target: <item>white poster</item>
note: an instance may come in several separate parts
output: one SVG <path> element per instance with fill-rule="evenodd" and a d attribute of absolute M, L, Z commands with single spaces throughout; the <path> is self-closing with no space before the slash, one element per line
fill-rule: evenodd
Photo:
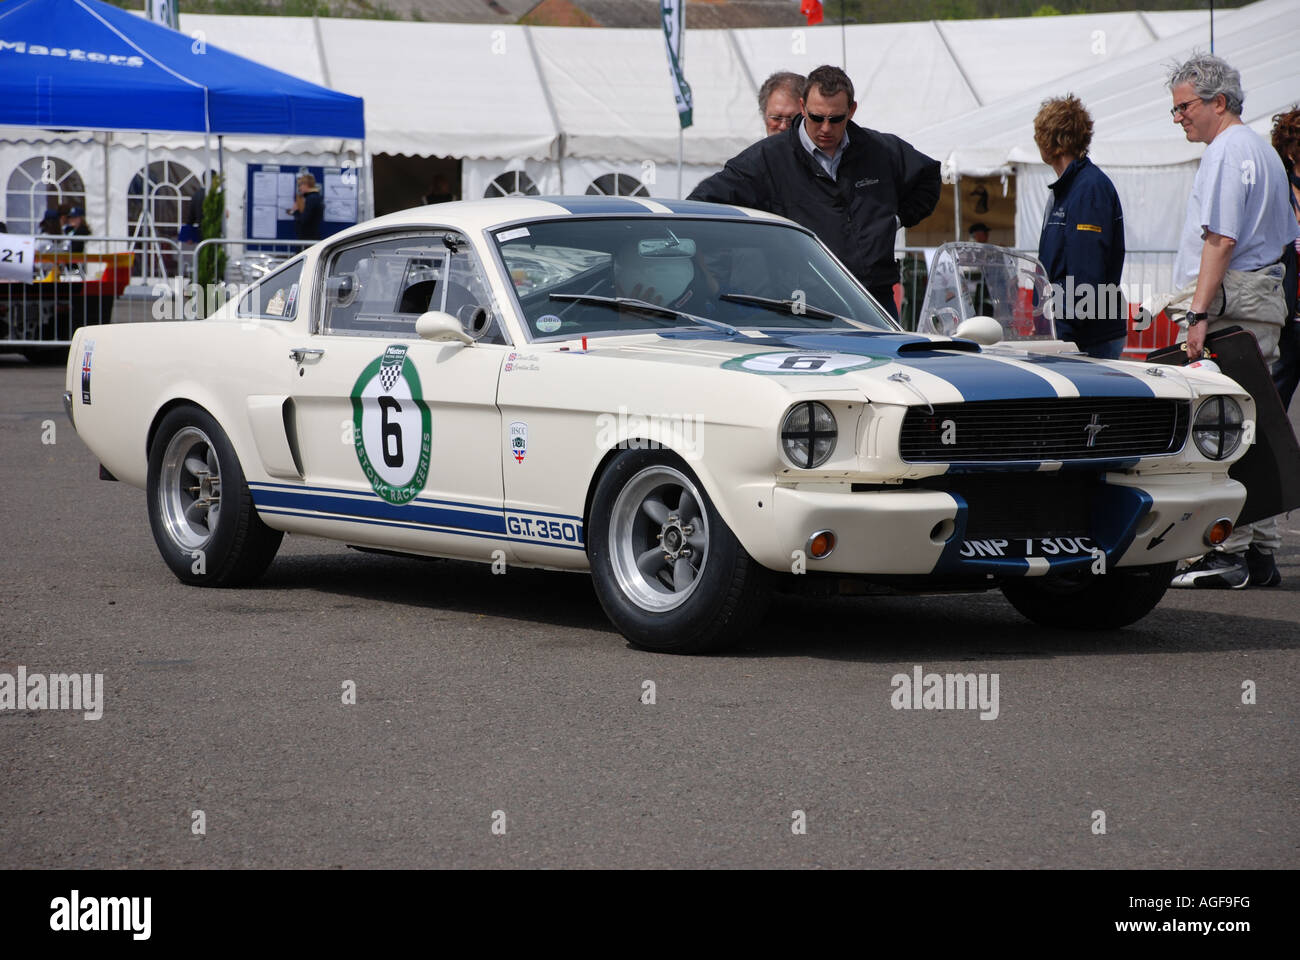
<path fill-rule="evenodd" d="M 332 222 L 352 223 L 356 221 L 358 192 L 355 170 L 344 172 L 327 172 L 324 176 L 324 201 L 325 207 L 324 220 Z"/>
<path fill-rule="evenodd" d="M 277 208 L 273 206 L 259 205 L 253 207 L 252 238 L 275 238 L 277 234 Z"/>
<path fill-rule="evenodd" d="M 278 175 L 275 171 L 262 171 L 253 172 L 253 194 L 250 203 L 255 206 L 274 206 L 279 203 L 278 188 Z"/>
<path fill-rule="evenodd" d="M 33 279 L 33 259 L 35 243 L 34 237 L 9 234 L 0 234 L 0 282 L 9 282 L 30 283 Z"/>
<path fill-rule="evenodd" d="M 278 187 L 278 200 L 276 206 L 280 220 L 293 220 L 291 209 L 294 205 L 297 197 L 296 178 L 293 172 L 281 173 L 276 174 Z"/>

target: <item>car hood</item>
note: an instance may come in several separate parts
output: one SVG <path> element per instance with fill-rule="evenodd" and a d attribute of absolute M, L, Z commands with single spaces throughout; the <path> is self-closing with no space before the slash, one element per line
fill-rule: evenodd
<path fill-rule="evenodd" d="M 764 376 L 794 394 L 850 393 L 877 403 L 913 404 L 1070 397 L 1189 398 L 1194 394 L 1189 375 L 1173 367 L 1155 368 L 1131 362 L 1101 361 L 1055 351 L 1034 352 L 1034 345 L 982 348 L 972 341 L 934 338 L 912 333 L 849 331 L 831 333 L 790 330 L 736 337 L 710 331 L 672 331 L 622 344 L 597 341 L 591 348 L 592 355 L 720 368 L 742 376 Z M 1232 382 L 1211 374 L 1217 385 L 1227 386 Z"/>

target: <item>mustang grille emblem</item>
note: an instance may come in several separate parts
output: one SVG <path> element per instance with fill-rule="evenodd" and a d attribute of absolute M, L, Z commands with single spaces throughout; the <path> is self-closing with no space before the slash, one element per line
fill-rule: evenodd
<path fill-rule="evenodd" d="M 1089 424 L 1085 425 L 1083 429 L 1088 434 L 1087 447 L 1091 448 L 1095 446 L 1097 437 L 1101 430 L 1105 429 L 1107 425 L 1099 422 L 1100 415 L 1097 413 L 1093 413 Z"/>

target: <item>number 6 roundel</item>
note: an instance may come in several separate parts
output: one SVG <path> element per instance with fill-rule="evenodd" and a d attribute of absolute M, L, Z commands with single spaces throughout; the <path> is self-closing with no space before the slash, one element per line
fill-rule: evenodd
<path fill-rule="evenodd" d="M 420 382 L 414 366 L 406 356 L 407 345 L 397 344 L 390 346 L 363 370 L 352 389 L 353 443 L 360 467 L 376 493 L 387 502 L 399 505 L 410 502 L 423 490 L 428 478 L 431 449 L 431 414 L 422 397 Z"/>

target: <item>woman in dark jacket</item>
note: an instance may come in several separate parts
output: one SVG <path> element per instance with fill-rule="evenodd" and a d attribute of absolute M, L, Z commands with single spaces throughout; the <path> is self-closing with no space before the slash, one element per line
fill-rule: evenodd
<path fill-rule="evenodd" d="M 1040 235 L 1039 256 L 1054 287 L 1057 306 L 1056 326 L 1059 339 L 1072 341 L 1090 356 L 1106 359 L 1119 359 L 1127 337 L 1127 304 L 1119 288 L 1125 253 L 1123 214 L 1118 195 L 1110 179 L 1087 158 L 1093 127 L 1091 117 L 1076 96 L 1045 100 L 1034 122 L 1034 137 L 1043 161 L 1053 168 L 1058 179 L 1048 186 L 1052 193 Z"/>

